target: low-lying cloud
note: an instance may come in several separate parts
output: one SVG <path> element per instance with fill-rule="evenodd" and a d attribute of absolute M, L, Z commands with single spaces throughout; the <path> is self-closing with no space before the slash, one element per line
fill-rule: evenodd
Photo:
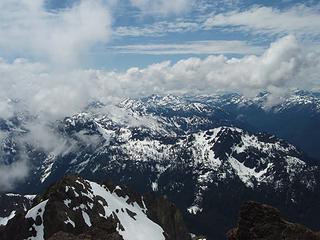
<path fill-rule="evenodd" d="M 105 73 L 100 76 L 107 80 L 116 79 L 116 84 L 111 84 L 114 93 L 120 93 L 126 95 L 142 95 L 154 93 L 193 93 L 197 91 L 200 93 L 212 93 L 219 90 L 232 91 L 238 91 L 249 96 L 253 96 L 259 92 L 266 90 L 279 96 L 279 92 L 283 93 L 289 89 L 297 87 L 312 88 L 316 82 L 317 78 L 315 74 L 319 65 L 319 54 L 309 52 L 299 45 L 294 36 L 290 35 L 280 39 L 274 43 L 260 56 L 254 55 L 248 55 L 241 58 L 231 58 L 221 55 L 214 55 L 203 59 L 197 58 L 191 58 L 183 60 L 173 64 L 169 61 L 151 65 L 145 68 L 133 68 L 129 69 L 124 73 Z"/>
<path fill-rule="evenodd" d="M 23 180 L 28 176 L 30 168 L 29 167 L 28 162 L 26 158 L 23 159 L 15 162 L 10 165 L 2 165 L 0 162 L 0 192 L 8 191 L 9 190 L 13 188 L 18 182 Z"/>
<path fill-rule="evenodd" d="M 167 61 L 151 65 L 145 68 L 131 68 L 124 72 L 110 72 L 92 69 L 84 70 L 80 69 L 64 72 L 51 71 L 47 65 L 20 60 L 9 63 L 4 61 L 0 62 L 1 86 L 0 93 L 2 97 L 0 103 L 0 110 L 6 113 L 8 117 L 23 109 L 35 114 L 39 119 L 48 120 L 60 119 L 65 116 L 69 116 L 82 110 L 91 101 L 109 102 L 124 97 L 135 97 L 157 93 L 161 94 L 174 93 L 179 94 L 198 93 L 213 93 L 217 91 L 238 91 L 249 96 L 253 96 L 259 92 L 266 90 L 279 96 L 279 92 L 284 92 L 289 89 L 301 87 L 310 89 L 315 86 L 319 69 L 319 54 L 305 50 L 297 41 L 294 36 L 290 35 L 275 42 L 261 55 L 248 55 L 241 58 L 231 58 L 221 55 L 214 55 L 204 58 L 190 58 L 174 63 Z"/>

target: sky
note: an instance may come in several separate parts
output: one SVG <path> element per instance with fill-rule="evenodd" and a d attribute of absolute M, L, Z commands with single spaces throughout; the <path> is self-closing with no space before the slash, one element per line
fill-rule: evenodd
<path fill-rule="evenodd" d="M 11 107 L 6 103 L 8 99 L 22 99 L 33 112 L 50 111 L 49 115 L 58 117 L 70 113 L 72 109 L 79 111 L 88 101 L 97 100 L 104 102 L 111 98 L 134 97 L 156 93 L 187 93 L 191 92 L 208 93 L 219 91 L 238 91 L 249 96 L 253 96 L 261 91 L 269 91 L 275 102 L 289 90 L 294 88 L 319 89 L 318 77 L 320 52 L 320 0 L 299 1 L 295 0 L 177 0 L 173 1 L 161 0 L 1 0 L 0 5 L 0 69 L 2 89 L 0 93 L 0 113 L 9 116 L 13 114 Z M 63 95 L 69 104 L 65 112 L 51 106 L 55 102 L 59 102 Z"/>
<path fill-rule="evenodd" d="M 40 61 L 49 60 L 60 64 L 63 57 L 63 64 L 77 63 L 84 68 L 95 68 L 99 69 L 124 71 L 132 67 L 138 67 L 142 68 L 154 63 L 170 60 L 174 62 L 191 57 L 205 58 L 210 55 L 224 55 L 228 57 L 239 57 L 251 54 L 260 55 L 268 48 L 271 43 L 282 37 L 292 34 L 298 41 L 319 47 L 320 23 L 319 18 L 320 4 L 318 0 L 303 1 L 289 0 L 251 0 L 247 1 L 239 0 L 178 0 L 174 1 L 162 0 L 39 0 L 31 1 L 3 0 L 1 4 L 1 25 L 0 56 L 11 61 L 17 58 L 26 58 L 33 61 Z"/>
<path fill-rule="evenodd" d="M 0 0 L 0 118 L 6 120 L 22 112 L 36 116 L 35 120 L 25 126 L 30 132 L 25 141 L 40 144 L 48 151 L 53 151 L 63 144 L 48 128 L 48 123 L 80 112 L 92 101 L 111 103 L 125 97 L 138 97 L 154 94 L 212 94 L 218 91 L 239 92 L 251 98 L 262 91 L 267 91 L 271 94 L 265 103 L 270 106 L 280 102 L 293 89 L 320 90 L 320 0 L 299 1 L 295 0 L 101 0 Z M 8 183 L 6 187 L 12 186 L 14 182 L 25 177 L 28 172 L 28 164 L 23 157 L 15 165 L 5 166 L 0 162 L 0 182 Z M 4 140 L 8 133 L 0 131 L 0 141 Z"/>

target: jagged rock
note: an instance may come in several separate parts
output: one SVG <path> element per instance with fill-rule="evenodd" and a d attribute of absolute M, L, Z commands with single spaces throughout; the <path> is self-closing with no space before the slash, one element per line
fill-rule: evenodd
<path fill-rule="evenodd" d="M 320 240 L 320 234 L 314 232 L 302 225 L 288 222 L 283 218 L 278 210 L 270 206 L 262 204 L 255 202 L 246 202 L 242 207 L 240 211 L 240 219 L 237 228 L 230 230 L 227 234 L 228 240 L 296 240 Z"/>
<path fill-rule="evenodd" d="M 59 232 L 54 234 L 47 240 L 122 240 L 122 237 L 119 237 L 119 235 L 105 235 L 101 234 L 101 236 L 94 235 L 90 234 L 84 234 L 76 235 L 64 232 Z"/>
<path fill-rule="evenodd" d="M 31 207 L 33 199 L 36 196 L 30 195 L 25 195 L 27 196 L 17 194 L 13 194 L 7 193 L 9 194 L 0 194 L 0 228 L 4 225 L 6 225 L 8 221 L 14 217 L 18 212 L 23 212 Z"/>
<path fill-rule="evenodd" d="M 61 240 L 67 239 L 78 240 L 82 239 L 107 240 L 127 240 L 131 239 L 140 240 L 148 239 L 163 240 L 185 240 L 190 239 L 188 232 L 183 222 L 182 215 L 176 207 L 165 199 L 158 199 L 151 195 L 142 196 L 125 187 L 117 186 L 109 182 L 100 185 L 96 183 L 85 180 L 77 176 L 66 176 L 62 180 L 48 188 L 45 193 L 35 198 L 33 207 L 24 214 L 18 214 L 12 219 L 8 223 L 4 229 L 0 230 L 0 240 L 40 239 Z"/>
<path fill-rule="evenodd" d="M 182 214 L 174 204 L 169 202 L 167 199 L 161 198 L 157 198 L 151 194 L 145 194 L 144 199 L 145 203 L 148 209 L 147 213 L 150 218 L 155 222 L 159 223 L 165 230 L 167 234 L 166 238 L 169 240 L 180 239 L 190 239 L 190 236 L 185 226 Z"/>
<path fill-rule="evenodd" d="M 60 232 L 56 233 L 47 240 L 92 240 L 92 237 L 89 235 L 84 235 L 82 234 L 78 236 L 73 235 L 73 234 L 63 232 Z"/>

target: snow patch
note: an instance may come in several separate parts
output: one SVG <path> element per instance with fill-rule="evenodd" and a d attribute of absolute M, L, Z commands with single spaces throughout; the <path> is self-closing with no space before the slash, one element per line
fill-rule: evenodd
<path fill-rule="evenodd" d="M 271 163 L 263 170 L 259 172 L 256 172 L 256 170 L 254 167 L 253 169 L 245 166 L 245 165 L 234 158 L 230 156 L 229 161 L 232 167 L 235 171 L 236 173 L 239 177 L 242 182 L 248 187 L 249 187 L 253 188 L 254 186 L 252 182 L 252 178 L 254 178 L 258 181 L 262 181 L 263 179 L 263 175 L 267 173 L 268 169 L 273 165 Z"/>
<path fill-rule="evenodd" d="M 115 212 L 123 228 L 118 228 L 119 234 L 126 240 L 143 240 L 147 239 L 160 240 L 165 240 L 163 233 L 163 229 L 158 225 L 150 220 L 145 213 L 145 209 L 141 208 L 137 203 L 127 204 L 128 197 L 120 197 L 114 192 L 112 193 L 100 185 L 96 183 L 87 181 L 91 187 L 94 196 L 99 196 L 103 198 L 108 202 L 108 206 L 104 206 L 105 214 L 105 218 L 110 217 Z M 129 216 L 128 211 L 134 213 L 134 217 Z M 121 209 L 126 209 L 126 211 L 118 211 Z M 139 231 L 136 230 L 139 229 Z"/>
<path fill-rule="evenodd" d="M 187 209 L 187 210 L 190 214 L 194 215 L 198 215 L 197 214 L 202 212 L 203 210 L 203 209 L 197 206 L 192 206 Z"/>
<path fill-rule="evenodd" d="M 87 226 L 91 227 L 92 226 L 90 218 L 88 214 L 84 211 L 82 211 L 82 215 L 85 222 Z"/>
<path fill-rule="evenodd" d="M 158 183 L 156 182 L 152 182 L 151 186 L 152 190 L 152 191 L 157 192 L 158 190 Z"/>
<path fill-rule="evenodd" d="M 16 211 L 12 211 L 8 217 L 0 217 L 0 226 L 6 226 L 9 220 L 13 218 L 15 215 Z"/>
<path fill-rule="evenodd" d="M 64 221 L 65 224 L 69 224 L 70 223 L 73 227 L 74 229 L 75 227 L 75 222 L 73 221 L 68 217 L 66 221 Z"/>
<path fill-rule="evenodd" d="M 34 223 L 32 227 L 34 228 L 36 232 L 36 236 L 34 237 L 29 237 L 28 240 L 44 240 L 44 229 L 43 216 L 47 202 L 49 201 L 47 200 L 40 203 L 34 207 L 29 210 L 26 215 L 25 218 L 32 218 L 35 222 L 39 215 L 42 221 L 42 222 L 39 226 Z"/>

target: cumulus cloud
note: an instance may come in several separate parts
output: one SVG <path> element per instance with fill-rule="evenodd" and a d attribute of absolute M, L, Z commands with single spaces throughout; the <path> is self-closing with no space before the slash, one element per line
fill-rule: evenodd
<path fill-rule="evenodd" d="M 292 87 L 311 87 L 317 80 L 315 72 L 319 72 L 319 54 L 315 53 L 311 53 L 302 48 L 293 35 L 289 35 L 272 44 L 262 55 L 248 55 L 241 58 L 228 58 L 222 55 L 218 56 L 210 56 L 204 59 L 196 58 L 191 58 L 180 61 L 174 64 L 168 61 L 151 65 L 146 68 L 132 68 L 124 73 L 108 73 L 102 76 L 108 79 L 117 79 L 117 84 L 113 85 L 115 87 L 122 93 L 140 95 L 154 93 L 165 93 L 169 92 L 178 93 L 195 93 L 195 91 L 202 93 L 211 93 L 219 90 L 234 91 L 238 91 L 251 96 L 263 90 L 267 90 L 271 92 L 279 94 L 279 90 L 284 91 Z"/>
<path fill-rule="evenodd" d="M 242 11 L 237 10 L 219 14 L 210 17 L 205 21 L 204 26 L 205 28 L 210 29 L 216 27 L 235 27 L 232 29 L 248 31 L 257 34 L 265 34 L 278 35 L 295 34 L 295 35 L 312 37 L 320 35 L 320 22 L 319 5 L 311 7 L 303 5 L 295 5 L 293 7 L 281 10 L 275 8 L 262 6 L 255 6 L 250 9 Z"/>
<path fill-rule="evenodd" d="M 0 72 L 2 77 L 0 80 L 1 85 L 0 94 L 2 97 L 1 105 L 7 106 L 6 107 L 8 117 L 16 112 L 20 112 L 26 110 L 39 118 L 52 119 L 53 121 L 81 110 L 90 100 L 95 98 L 99 95 L 98 91 L 97 81 L 95 81 L 96 76 L 96 71 L 76 70 L 71 70 L 66 72 L 52 71 L 47 64 L 33 63 L 22 59 L 18 59 L 11 63 L 4 62 L 0 63 Z"/>
<path fill-rule="evenodd" d="M 213 55 L 203 59 L 199 58 L 189 58 L 173 64 L 169 61 L 153 64 L 145 68 L 131 68 L 124 72 L 110 72 L 99 70 L 75 70 L 61 73 L 53 72 L 44 64 L 33 63 L 23 60 L 17 60 L 11 63 L 0 62 L 1 85 L 0 94 L 4 100 L 5 109 L 20 110 L 26 108 L 41 119 L 60 119 L 65 116 L 69 116 L 82 110 L 91 101 L 109 102 L 122 97 L 134 97 L 156 93 L 193 93 L 197 91 L 201 93 L 211 93 L 218 90 L 233 91 L 239 91 L 248 95 L 253 95 L 263 90 L 267 90 L 274 93 L 294 87 L 312 88 L 316 82 L 320 67 L 319 54 L 315 50 L 311 52 L 300 46 L 294 36 L 289 35 L 272 44 L 262 55 L 249 55 L 239 58 L 231 58 L 221 55 Z M 8 106 L 8 99 L 14 99 L 19 100 Z"/>
<path fill-rule="evenodd" d="M 73 64 L 95 44 L 99 42 L 106 42 L 110 36 L 111 30 L 111 17 L 107 6 L 99 0 L 94 0 L 88 1 L 82 0 L 75 3 L 70 7 L 53 11 L 50 11 L 45 8 L 45 0 L 35 0 L 31 1 L 25 0 L 1 0 L 0 5 L 0 41 L 0 51 L 11 54 L 45 58 L 60 66 Z"/>
<path fill-rule="evenodd" d="M 195 0 L 177 0 L 173 1 L 163 0 L 130 0 L 131 4 L 135 7 L 139 8 L 142 12 L 144 14 L 150 15 L 155 14 L 165 15 L 176 14 L 180 14 L 187 11 L 192 7 L 195 2 Z"/>

